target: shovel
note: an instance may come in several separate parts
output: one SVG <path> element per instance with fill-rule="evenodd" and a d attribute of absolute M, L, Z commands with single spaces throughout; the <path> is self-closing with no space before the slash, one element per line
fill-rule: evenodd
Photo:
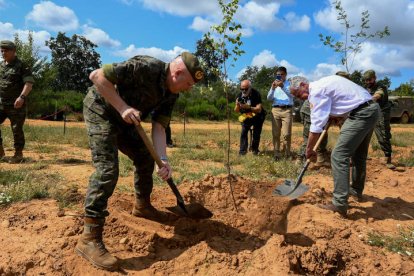
<path fill-rule="evenodd" d="M 309 188 L 309 186 L 302 184 L 302 178 L 308 167 L 311 161 L 310 159 L 307 159 L 296 180 L 296 182 L 290 179 L 285 180 L 283 184 L 277 186 L 273 192 L 274 195 L 283 196 L 288 196 L 292 199 L 295 199 L 304 194 Z M 323 131 L 319 137 L 312 151 L 316 151 L 326 134 L 330 125 L 329 120 Z"/>
<path fill-rule="evenodd" d="M 177 206 L 171 207 L 166 208 L 175 214 L 180 216 L 184 216 L 196 219 L 207 219 L 213 216 L 212 212 L 207 209 L 199 203 L 193 203 L 186 206 L 183 199 L 172 178 L 171 177 L 166 180 L 169 186 L 173 192 L 177 200 Z M 152 157 L 160 168 L 164 166 L 164 165 L 160 158 L 156 152 L 152 144 L 141 125 L 135 125 L 137 131 L 146 146 Z"/>

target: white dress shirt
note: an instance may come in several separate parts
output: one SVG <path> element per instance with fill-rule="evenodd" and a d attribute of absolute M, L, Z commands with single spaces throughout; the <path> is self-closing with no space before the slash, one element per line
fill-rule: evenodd
<path fill-rule="evenodd" d="M 310 131 L 316 133 L 321 133 L 329 118 L 329 116 L 343 117 L 349 115 L 347 114 L 360 105 L 372 99 L 372 97 L 367 90 L 351 81 L 341 76 L 334 75 L 332 76 L 325 77 L 309 84 L 309 99 L 311 110 L 311 124 Z"/>

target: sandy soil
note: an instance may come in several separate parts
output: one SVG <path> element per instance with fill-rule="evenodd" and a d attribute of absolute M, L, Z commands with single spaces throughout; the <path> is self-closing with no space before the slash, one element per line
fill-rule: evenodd
<path fill-rule="evenodd" d="M 73 193 L 80 198 L 77 208 L 61 211 L 54 200 L 37 200 L 13 204 L 0 210 L 0 275 L 223 275 L 402 275 L 414 275 L 414 263 L 412 258 L 371 246 L 366 243 L 368 233 L 375 230 L 387 234 L 397 234 L 399 226 L 412 226 L 414 218 L 414 168 L 408 168 L 403 172 L 385 170 L 379 159 L 374 158 L 368 161 L 368 167 L 365 199 L 362 203 L 351 199 L 348 219 L 317 207 L 317 203 L 330 202 L 333 185 L 329 172 L 305 176 L 303 181 L 311 187 L 305 195 L 294 201 L 272 195 L 273 190 L 283 179 L 273 183 L 257 182 L 234 176 L 215 177 L 208 175 L 198 181 L 180 183 L 179 188 L 187 203 L 197 202 L 202 204 L 215 214 L 209 220 L 195 220 L 176 216 L 170 213 L 168 222 L 163 224 L 131 216 L 132 206 L 134 199 L 132 194 L 116 192 L 111 198 L 109 205 L 110 215 L 107 219 L 104 235 L 106 246 L 120 261 L 121 270 L 111 273 L 95 268 L 74 253 L 74 248 L 82 230 L 81 206 L 87 180 L 92 171 L 87 150 L 78 149 L 67 154 L 76 154 L 76 158 L 86 161 L 75 164 L 56 164 L 46 169 L 62 174 L 69 182 L 83 187 Z M 152 197 L 154 206 L 166 212 L 166 207 L 175 205 L 175 199 L 168 187 L 156 187 Z M 24 168 L 24 163 L 16 165 L 0 163 L 7 168 Z M 39 160 L 37 153 L 27 152 L 26 156 L 32 160 Z M 231 195 L 230 181 L 233 188 L 235 206 Z"/>

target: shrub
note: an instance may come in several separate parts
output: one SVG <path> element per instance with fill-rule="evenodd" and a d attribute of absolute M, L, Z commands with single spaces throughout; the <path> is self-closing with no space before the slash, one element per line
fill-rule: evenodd
<path fill-rule="evenodd" d="M 57 92 L 50 90 L 46 90 L 44 91 L 34 91 L 30 94 L 27 106 L 27 113 L 29 118 L 45 119 L 50 120 L 63 120 L 63 115 L 72 112 L 80 113 L 82 110 L 84 94 L 78 92 L 72 91 L 61 91 Z"/>

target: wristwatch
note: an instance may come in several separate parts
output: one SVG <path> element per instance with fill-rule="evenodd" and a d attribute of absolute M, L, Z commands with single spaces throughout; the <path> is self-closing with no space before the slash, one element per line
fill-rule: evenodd
<path fill-rule="evenodd" d="M 160 159 L 162 161 L 168 162 L 168 160 L 167 156 L 161 156 Z"/>
<path fill-rule="evenodd" d="M 23 94 L 22 93 L 19 97 L 24 100 L 26 99 L 26 96 Z"/>

